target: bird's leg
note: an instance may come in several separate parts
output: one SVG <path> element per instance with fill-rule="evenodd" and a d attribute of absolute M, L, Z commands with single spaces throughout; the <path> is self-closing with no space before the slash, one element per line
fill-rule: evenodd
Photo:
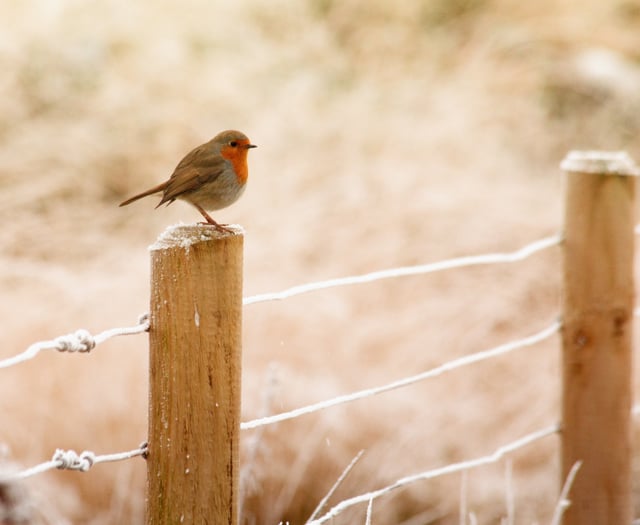
<path fill-rule="evenodd" d="M 225 226 L 228 225 L 223 225 L 216 222 L 202 207 L 195 203 L 192 203 L 203 216 L 206 220 L 206 222 L 201 222 L 200 224 L 213 226 L 215 229 L 221 232 L 232 233 L 236 233 L 231 229 Z"/>

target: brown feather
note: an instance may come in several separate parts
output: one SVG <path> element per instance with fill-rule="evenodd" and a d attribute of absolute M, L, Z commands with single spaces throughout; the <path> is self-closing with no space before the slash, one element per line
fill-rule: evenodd
<path fill-rule="evenodd" d="M 202 187 L 202 185 L 215 180 L 225 168 L 226 160 L 220 157 L 214 158 L 207 156 L 202 158 L 207 164 L 200 162 L 190 165 L 184 164 L 179 170 L 177 167 L 175 172 L 167 182 L 163 197 L 160 203 L 171 202 L 185 194 L 192 192 Z"/>
<path fill-rule="evenodd" d="M 120 207 L 125 206 L 139 199 L 156 193 L 163 192 L 167 185 L 168 181 L 166 181 L 152 188 L 134 196 L 126 200 L 119 204 Z"/>

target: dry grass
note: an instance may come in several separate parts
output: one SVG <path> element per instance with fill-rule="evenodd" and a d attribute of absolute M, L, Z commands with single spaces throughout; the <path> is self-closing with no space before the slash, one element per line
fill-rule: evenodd
<path fill-rule="evenodd" d="M 166 177 L 184 152 L 224 128 L 241 128 L 261 147 L 251 154 L 251 184 L 242 201 L 217 216 L 247 228 L 245 294 L 268 291 L 305 281 L 483 251 L 511 248 L 558 230 L 562 201 L 557 163 L 570 147 L 627 149 L 639 159 L 640 61 L 639 10 L 634 2 L 478 0 L 383 1 L 277 0 L 268 3 L 246 0 L 223 6 L 199 0 L 184 2 L 41 2 L 7 2 L 0 7 L 0 163 L 2 263 L 4 355 L 13 355 L 31 342 L 83 327 L 93 330 L 132 323 L 147 308 L 148 246 L 170 222 L 197 220 L 197 213 L 180 203 L 154 212 L 151 201 L 118 210 L 120 199 Z M 412 374 L 451 358 L 536 331 L 555 317 L 558 304 L 558 253 L 548 253 L 516 266 L 474 269 L 324 292 L 277 304 L 252 306 L 245 311 L 244 419 L 259 414 L 270 372 L 277 370 L 271 410 L 276 411 Z M 367 451 L 333 500 L 378 487 L 396 477 L 492 451 L 497 445 L 558 419 L 557 341 L 418 386 L 267 430 L 260 443 L 247 492 L 244 524 L 302 523 L 358 450 Z M 46 356 L 2 373 L 0 441 L 10 446 L 10 459 L 28 465 L 48 457 L 56 447 L 113 451 L 135 447 L 146 435 L 146 344 L 143 337 L 110 342 L 90 356 Z M 142 523 L 144 467 L 141 461 L 98 467 L 88 474 L 55 473 L 30 480 L 23 496 L 34 505 L 34 523 Z M 555 444 L 552 438 L 512 457 L 516 523 L 550 520 L 559 487 Z M 389 496 L 374 505 L 373 523 L 457 523 L 460 478 L 452 476 Z M 504 464 L 468 473 L 468 507 L 482 523 L 495 523 L 506 514 Z M 335 523 L 364 523 L 364 507 Z"/>

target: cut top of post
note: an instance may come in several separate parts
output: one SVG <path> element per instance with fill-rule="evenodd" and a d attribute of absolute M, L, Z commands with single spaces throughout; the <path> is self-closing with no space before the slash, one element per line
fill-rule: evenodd
<path fill-rule="evenodd" d="M 615 152 L 595 151 L 570 151 L 560 165 L 561 169 L 568 172 L 612 175 L 635 176 L 640 176 L 640 170 L 631 157 L 624 151 Z"/>
<path fill-rule="evenodd" d="M 149 248 L 150 251 L 162 250 L 171 248 L 180 247 L 187 249 L 198 243 L 222 238 L 228 236 L 243 235 L 244 231 L 242 227 L 238 225 L 228 225 L 229 232 L 221 231 L 207 224 L 194 224 L 190 225 L 180 224 L 176 224 L 168 227 Z"/>

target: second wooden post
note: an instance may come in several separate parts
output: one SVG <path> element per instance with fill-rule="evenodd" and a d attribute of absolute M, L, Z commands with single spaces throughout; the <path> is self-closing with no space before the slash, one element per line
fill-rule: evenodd
<path fill-rule="evenodd" d="M 632 394 L 632 335 L 634 296 L 634 283 L 633 279 L 636 167 L 626 155 L 592 152 L 573 152 L 561 164 L 566 173 L 566 198 L 564 256 L 563 333 L 562 464 L 563 481 L 576 461 L 583 462 L 569 494 L 570 505 L 564 516 L 563 525 L 606 525 L 631 523 L 631 416 Z"/>
<path fill-rule="evenodd" d="M 239 430 L 240 418 L 242 275 L 242 233 L 219 233 L 209 225 L 175 226 L 166 231 L 151 248 L 150 388 L 147 525 L 208 523 L 235 525 L 237 520 Z"/>

